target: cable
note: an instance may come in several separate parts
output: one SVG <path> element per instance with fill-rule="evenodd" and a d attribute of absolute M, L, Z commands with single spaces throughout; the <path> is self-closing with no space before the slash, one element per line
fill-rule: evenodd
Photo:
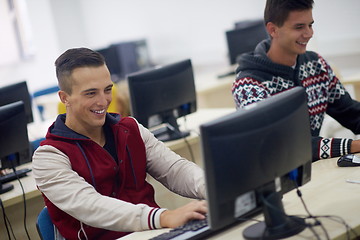
<path fill-rule="evenodd" d="M 294 215 L 288 215 L 283 211 L 276 206 L 271 203 L 265 198 L 264 197 L 263 195 L 260 195 L 260 197 L 264 204 L 269 207 L 276 211 L 277 211 L 283 215 L 284 216 L 293 217 L 297 217 L 305 219 L 303 218 L 305 217 L 302 217 Z M 303 226 L 308 227 L 308 225 L 303 223 L 304 222 L 297 221 L 297 219 L 296 218 L 292 218 L 293 221 L 295 221 L 300 224 L 305 225 Z M 270 193 L 273 194 L 279 194 L 276 192 L 272 192 L 274 193 Z"/>
<path fill-rule="evenodd" d="M 190 154 L 191 160 L 191 161 L 195 163 L 195 160 L 193 152 L 191 146 L 186 138 L 187 137 L 183 137 L 183 139 L 185 143 L 186 144 Z"/>
<path fill-rule="evenodd" d="M 11 240 L 11 238 L 8 226 L 8 219 L 5 212 L 5 208 L 4 207 L 1 199 L 0 198 L 0 203 L 3 213 L 3 218 L 7 233 L 8 237 L 9 240 Z"/>
<path fill-rule="evenodd" d="M 184 117 L 183 115 L 184 123 L 184 128 L 187 129 L 188 128 L 187 125 L 187 119 L 186 114 Z"/>
<path fill-rule="evenodd" d="M 23 201 L 24 209 L 24 228 L 27 236 L 29 240 L 31 240 L 31 239 L 28 232 L 27 228 L 26 219 L 27 215 L 26 198 L 24 189 L 21 181 L 20 180 L 20 179 L 17 174 L 16 169 L 14 165 L 13 161 L 10 161 L 12 166 L 12 168 L 19 183 L 22 190 Z"/>
<path fill-rule="evenodd" d="M 186 138 L 186 136 L 183 136 L 182 138 L 187 146 L 188 149 L 190 154 L 191 159 L 190 160 L 195 163 L 195 158 L 190 144 Z M 191 132 L 191 131 L 187 129 L 187 120 L 186 116 L 182 117 L 184 118 L 184 127 L 185 131 L 187 131 Z M 179 132 L 180 134 L 180 131 Z"/>
<path fill-rule="evenodd" d="M 8 228 L 10 228 L 10 231 L 14 239 L 16 240 L 16 239 L 11 223 L 6 214 L 5 209 L 3 205 L 2 201 L 0 198 L 0 203 L 3 213 L 4 223 L 6 227 L 9 239 L 10 240 L 11 238 L 11 236 L 10 236 Z"/>
<path fill-rule="evenodd" d="M 200 133 L 193 129 L 189 131 L 192 132 L 196 134 L 196 135 L 200 137 Z"/>
<path fill-rule="evenodd" d="M 321 217 L 325 217 L 333 221 L 338 222 L 344 225 L 347 231 L 347 236 L 349 240 L 350 238 L 350 232 L 352 232 L 356 238 L 359 238 L 360 237 L 357 232 L 346 223 L 344 219 L 338 216 L 326 215 L 328 216 L 319 216 Z"/>
<path fill-rule="evenodd" d="M 277 211 L 284 216 L 295 217 L 301 218 L 305 220 L 305 219 L 309 217 L 304 217 L 292 215 L 288 215 L 283 211 L 269 202 L 267 200 L 263 195 L 260 195 L 261 199 L 264 203 L 265 204 L 269 207 Z M 318 223 L 317 224 L 313 224 L 305 223 L 301 221 L 297 221 L 297 219 L 295 218 L 291 218 L 291 220 L 297 222 L 297 223 L 302 225 L 310 229 L 310 230 L 314 235 L 317 238 L 315 239 L 320 239 L 320 237 L 312 227 L 317 225 L 321 225 L 321 221 L 320 223 L 317 219 Z M 271 194 L 275 194 L 277 193 L 273 193 Z M 327 239 L 329 239 L 328 237 Z M 327 236 L 327 233 L 326 234 Z"/>
<path fill-rule="evenodd" d="M 315 222 L 314 226 L 318 225 L 319 226 L 321 227 L 326 237 L 326 239 L 330 239 L 330 237 L 328 233 L 323 224 L 319 221 L 317 217 L 312 215 L 308 209 L 303 198 L 302 199 L 302 194 L 295 179 L 292 179 L 295 187 L 296 188 L 296 192 L 304 208 L 308 215 L 308 218 L 310 218 L 314 220 Z M 317 236 L 319 235 L 312 229 L 312 225 L 311 227 L 309 227 L 312 232 Z"/>
<path fill-rule="evenodd" d="M 347 240 L 348 239 L 355 239 L 350 237 L 350 232 L 352 232 L 355 238 L 358 239 L 359 239 L 360 235 L 346 223 L 344 219 L 338 216 L 330 215 L 324 215 L 322 216 L 315 216 L 318 218 L 326 218 L 339 223 L 344 225 L 346 229 Z"/>

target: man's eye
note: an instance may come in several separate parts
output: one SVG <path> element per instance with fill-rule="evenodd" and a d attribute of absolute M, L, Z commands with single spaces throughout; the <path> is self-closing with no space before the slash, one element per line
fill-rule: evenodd
<path fill-rule="evenodd" d="M 91 96 L 95 95 L 95 92 L 88 92 L 84 95 L 89 96 Z"/>

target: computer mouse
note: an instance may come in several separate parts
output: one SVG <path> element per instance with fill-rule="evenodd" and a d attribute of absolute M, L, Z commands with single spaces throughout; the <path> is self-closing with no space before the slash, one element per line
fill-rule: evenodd
<path fill-rule="evenodd" d="M 360 166 L 360 156 L 359 156 L 352 154 L 348 154 L 340 157 L 337 161 L 337 165 L 340 167 L 347 167 Z"/>

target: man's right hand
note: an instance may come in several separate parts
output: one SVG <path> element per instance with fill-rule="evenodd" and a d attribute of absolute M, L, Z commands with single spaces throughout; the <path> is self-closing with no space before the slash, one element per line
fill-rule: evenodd
<path fill-rule="evenodd" d="M 189 221 L 191 220 L 198 219 L 200 220 L 205 218 L 205 214 L 207 213 L 207 204 L 205 200 L 200 200 L 202 201 L 195 200 L 181 207 L 174 210 L 167 210 L 163 212 L 160 216 L 160 223 L 162 227 L 167 228 L 174 228 L 183 225 Z"/>
<path fill-rule="evenodd" d="M 359 153 L 360 151 L 360 140 L 353 140 L 351 144 L 351 150 L 350 148 L 351 153 Z"/>

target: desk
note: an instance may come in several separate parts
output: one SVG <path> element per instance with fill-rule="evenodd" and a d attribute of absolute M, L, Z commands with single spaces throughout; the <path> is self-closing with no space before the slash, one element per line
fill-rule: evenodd
<path fill-rule="evenodd" d="M 300 188 L 305 202 L 310 212 L 315 216 L 324 215 L 334 215 L 342 217 L 348 225 L 350 225 L 360 235 L 360 184 L 347 183 L 346 179 L 360 180 L 360 167 L 339 168 L 336 164 L 336 159 L 329 159 L 315 162 L 312 166 L 312 177 L 311 181 Z M 284 195 L 283 201 L 286 213 L 295 215 L 305 215 L 306 213 L 295 191 L 292 191 Z M 218 239 L 225 240 L 242 239 L 242 231 L 254 222 L 246 222 L 226 230 L 212 237 L 207 238 L 213 240 Z M 345 231 L 345 227 L 338 223 L 322 218 L 320 220 L 324 225 L 331 239 L 346 239 Z M 169 230 L 167 229 L 156 230 L 133 233 L 120 239 L 122 240 L 133 240 L 148 239 Z M 299 234 L 287 239 L 315 239 L 314 234 L 307 229 Z M 319 226 L 315 228 L 321 239 L 327 239 Z M 258 219 L 263 218 L 259 215 Z"/>
<path fill-rule="evenodd" d="M 200 109 L 196 112 L 185 117 L 187 118 L 185 123 L 184 118 L 180 118 L 178 121 L 181 130 L 187 129 L 191 132 L 190 136 L 186 137 L 186 141 L 182 139 L 177 140 L 164 143 L 169 147 L 169 148 L 181 156 L 191 161 L 195 162 L 199 166 L 203 167 L 202 163 L 201 152 L 200 140 L 199 135 L 199 125 L 206 122 L 226 115 L 230 113 L 235 111 L 235 108 L 210 108 L 206 109 Z M 148 182 L 154 186 L 155 190 L 155 200 L 161 207 L 170 209 L 174 209 L 184 205 L 193 199 L 182 197 L 170 191 L 161 184 L 148 175 L 147 178 Z M 194 154 L 192 156 L 190 151 Z"/>
<path fill-rule="evenodd" d="M 0 195 L 0 197 L 4 205 L 6 214 L 10 221 L 15 235 L 17 239 L 27 239 L 27 237 L 24 228 L 24 213 L 23 196 L 21 188 L 19 182 L 16 180 L 10 183 L 14 185 L 14 189 L 6 193 Z M 31 239 L 39 239 L 39 237 L 36 228 L 36 222 L 37 216 L 42 208 L 44 207 L 43 199 L 40 192 L 36 187 L 34 178 L 32 176 L 32 172 L 28 172 L 26 177 L 20 179 L 24 189 L 26 199 L 27 215 L 26 219 L 27 227 Z M 7 235 L 6 230 L 3 219 L 1 216 L 0 225 L 0 239 L 7 239 Z M 31 163 L 28 163 L 18 167 L 18 169 L 23 168 L 31 168 Z"/>
<path fill-rule="evenodd" d="M 166 145 L 175 152 L 184 157 L 195 162 L 199 163 L 200 157 L 199 137 L 197 133 L 199 125 L 203 123 L 235 111 L 235 109 L 229 109 L 224 108 L 220 109 L 200 109 L 196 112 L 187 116 L 186 121 L 182 118 L 178 120 L 181 130 L 185 129 L 192 130 L 191 135 L 186 138 L 187 143 L 182 139 L 166 142 Z M 27 239 L 23 225 L 23 206 L 22 191 L 18 181 L 13 181 L 14 189 L 0 196 L 2 200 L 7 214 L 10 220 L 17 239 Z M 37 216 L 44 205 L 42 196 L 36 187 L 35 182 L 32 176 L 32 172 L 29 172 L 27 177 L 21 178 L 21 181 L 24 187 L 27 204 L 27 227 L 30 233 L 31 239 L 39 239 L 35 225 Z M 174 208 L 182 205 L 190 199 L 177 197 L 175 202 L 167 203 L 170 195 L 174 194 L 149 177 L 150 184 L 153 184 L 156 191 L 156 197 L 159 203 L 168 208 Z M 4 225 L 3 218 L 0 218 L 0 239 L 7 239 L 6 230 Z M 26 164 L 21 166 L 21 168 L 31 168 L 31 163 Z M 189 147 L 191 148 L 194 154 L 194 159 L 191 159 L 191 156 L 189 152 Z"/>
<path fill-rule="evenodd" d="M 345 85 L 351 85 L 353 86 L 354 94 L 354 98 L 359 101 L 360 99 L 360 74 L 356 74 L 349 77 L 345 78 L 341 80 L 341 83 Z"/>
<path fill-rule="evenodd" d="M 231 90 L 232 89 L 232 85 L 235 79 L 235 75 L 226 76 L 226 77 L 218 79 L 212 74 L 202 74 L 196 82 L 196 86 L 197 102 L 199 108 L 235 108 L 236 107 Z"/>

